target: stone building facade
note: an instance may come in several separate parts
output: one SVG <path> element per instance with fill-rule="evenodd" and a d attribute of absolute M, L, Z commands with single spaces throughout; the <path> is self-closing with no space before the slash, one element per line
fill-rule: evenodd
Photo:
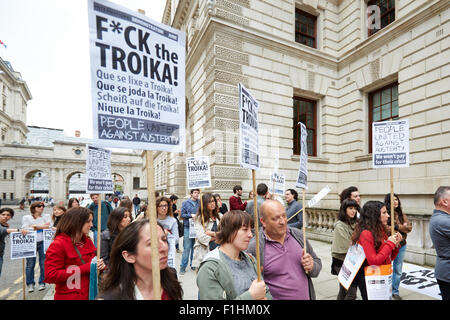
<path fill-rule="evenodd" d="M 371 122 L 389 119 L 410 119 L 410 168 L 394 169 L 394 192 L 400 195 L 404 211 L 412 217 L 415 231 L 409 237 L 407 259 L 434 265 L 434 254 L 428 234 L 428 220 L 433 208 L 432 196 L 439 185 L 450 185 L 450 2 L 443 0 L 381 0 L 377 1 L 357 0 L 281 0 L 275 1 L 253 0 L 167 0 L 163 22 L 187 33 L 186 80 L 186 115 L 187 141 L 186 154 L 155 153 L 155 160 L 165 163 L 165 178 L 159 186 L 162 191 L 187 196 L 184 156 L 210 155 L 213 190 L 228 198 L 234 185 L 241 184 L 247 193 L 252 187 L 251 173 L 239 167 L 238 132 L 238 82 L 244 84 L 259 102 L 261 169 L 256 172 L 257 183 L 269 181 L 275 155 L 279 154 L 279 171 L 286 175 L 286 188 L 295 186 L 299 161 L 295 122 L 304 121 L 309 131 L 308 187 L 305 198 L 310 198 L 327 184 L 333 191 L 318 205 L 324 210 L 335 210 L 339 207 L 338 193 L 352 184 L 359 188 L 363 203 L 368 200 L 382 200 L 390 188 L 389 169 L 372 169 Z M 319 238 L 330 239 L 335 214 L 321 213 L 315 218 L 311 209 L 308 230 Z"/>
<path fill-rule="evenodd" d="M 31 94 L 26 83 L 21 77 L 19 72 L 14 71 L 10 63 L 0 58 L 0 139 L 0 195 L 3 204 L 16 204 L 24 197 L 32 196 L 35 192 L 32 181 L 37 174 L 46 178 L 46 183 L 43 188 L 47 195 L 53 197 L 56 203 L 61 201 L 66 202 L 70 189 L 70 182 L 75 175 L 84 175 L 86 166 L 86 144 L 91 144 L 93 140 L 74 136 L 67 136 L 62 129 L 35 127 L 26 125 L 26 109 L 27 103 L 31 98 Z M 142 169 L 141 155 L 137 151 L 127 152 L 122 151 L 118 152 L 113 151 L 111 159 L 112 175 L 123 190 L 123 193 L 131 197 L 140 192 L 142 181 L 141 177 Z"/>

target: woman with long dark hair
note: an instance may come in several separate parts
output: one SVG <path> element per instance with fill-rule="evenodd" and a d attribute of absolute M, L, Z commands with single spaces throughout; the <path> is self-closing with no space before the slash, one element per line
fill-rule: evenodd
<path fill-rule="evenodd" d="M 131 221 L 131 213 L 128 208 L 122 207 L 114 209 L 108 217 L 107 228 L 101 233 L 101 237 L 100 256 L 104 261 L 105 265 L 108 266 L 110 258 L 110 254 L 113 242 L 118 235 Z"/>
<path fill-rule="evenodd" d="M 115 241 L 112 248 L 110 258 L 109 271 L 104 279 L 100 293 L 99 298 L 106 300 L 148 300 L 154 298 L 153 293 L 151 248 L 150 227 L 148 219 L 144 218 L 135 221 L 127 226 L 118 236 Z M 168 248 L 167 238 L 163 226 L 158 222 L 158 248 L 160 265 L 159 268 L 161 283 L 161 300 L 181 300 L 183 295 L 183 291 L 179 282 L 176 276 L 176 272 L 173 268 L 169 268 L 167 264 Z"/>
<path fill-rule="evenodd" d="M 412 225 L 409 221 L 405 213 L 403 213 L 400 200 L 397 194 L 393 193 L 394 213 L 394 229 L 400 232 L 403 238 L 400 243 L 400 247 L 396 258 L 393 263 L 392 295 L 393 299 L 398 300 L 402 300 L 399 294 L 399 288 L 400 280 L 402 273 L 402 267 L 404 258 L 406 251 L 406 241 L 407 233 L 411 232 L 412 228 Z M 392 213 L 390 212 L 391 208 L 391 202 L 390 193 L 385 195 L 384 202 L 387 210 L 390 217 L 387 222 L 388 226 L 392 225 L 391 224 Z"/>
<path fill-rule="evenodd" d="M 204 193 L 202 196 L 203 206 L 203 210 L 199 207 L 198 213 L 195 218 L 194 223 L 196 235 L 197 236 L 194 245 L 194 254 L 192 264 L 193 268 L 198 268 L 198 267 L 205 256 L 208 252 L 216 248 L 219 245 L 215 242 L 219 224 L 222 215 L 219 211 L 216 199 L 212 193 Z"/>
<path fill-rule="evenodd" d="M 55 234 L 54 240 L 50 245 L 46 253 L 45 268 L 45 283 L 55 283 L 55 300 L 89 300 L 89 289 L 90 267 L 91 260 L 96 256 L 96 249 L 92 241 L 87 235 L 92 226 L 93 216 L 93 212 L 85 207 L 76 207 L 68 210 L 62 217 L 58 224 Z M 102 259 L 98 259 L 97 266 L 99 271 L 104 270 L 105 266 Z"/>
<path fill-rule="evenodd" d="M 331 273 L 338 276 L 350 244 L 352 235 L 356 225 L 357 219 L 356 215 L 360 208 L 357 202 L 351 199 L 345 199 L 341 204 L 339 212 L 338 219 L 334 225 L 333 240 L 331 250 L 332 258 Z M 356 298 L 357 284 L 355 283 L 347 290 L 340 284 L 339 292 L 336 300 L 355 300 Z"/>
<path fill-rule="evenodd" d="M 389 216 L 384 203 L 379 201 L 367 201 L 364 205 L 361 211 L 359 220 L 352 235 L 352 245 L 359 243 L 363 248 L 366 258 L 354 281 L 359 281 L 359 284 L 365 289 L 364 267 L 370 265 L 374 265 L 378 266 L 391 263 L 395 258 L 398 252 L 398 246 L 402 238 L 401 234 L 397 232 L 393 235 L 388 236 L 390 233 L 387 223 Z M 367 292 L 362 292 L 362 296 L 363 300 L 367 300 Z"/>

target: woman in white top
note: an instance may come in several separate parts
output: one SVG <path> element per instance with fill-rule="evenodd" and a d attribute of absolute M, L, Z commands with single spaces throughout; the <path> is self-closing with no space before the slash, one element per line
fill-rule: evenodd
<path fill-rule="evenodd" d="M 39 255 L 39 265 L 40 269 L 39 284 L 39 290 L 45 290 L 44 275 L 44 266 L 45 258 L 43 240 L 43 229 L 48 229 L 51 224 L 51 218 L 49 214 L 43 214 L 44 208 L 45 207 L 44 202 L 33 202 L 30 207 L 31 215 L 27 215 L 23 216 L 22 221 L 22 228 L 30 231 L 37 230 L 37 241 L 36 256 Z M 26 283 L 28 288 L 28 292 L 33 292 L 35 285 L 34 274 L 34 270 L 36 262 L 36 257 L 31 258 L 26 258 Z"/>
<path fill-rule="evenodd" d="M 196 237 L 197 235 L 194 246 L 194 253 L 192 263 L 192 267 L 198 268 L 203 259 L 209 251 L 213 250 L 219 245 L 215 242 L 216 238 L 216 235 L 220 221 L 223 215 L 219 211 L 218 205 L 216 200 L 212 193 L 206 193 L 202 195 L 203 209 L 199 208 L 199 214 L 195 215 L 194 222 Z"/>
<path fill-rule="evenodd" d="M 169 198 L 165 197 L 159 197 L 156 202 L 157 221 L 163 225 L 165 229 L 167 236 L 169 246 L 168 257 L 168 266 L 174 268 L 175 268 L 175 259 L 176 245 L 179 241 L 178 226 L 178 222 L 173 216 L 171 203 Z"/>

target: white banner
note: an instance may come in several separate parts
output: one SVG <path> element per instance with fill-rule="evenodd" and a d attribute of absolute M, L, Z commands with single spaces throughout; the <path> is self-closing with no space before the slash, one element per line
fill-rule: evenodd
<path fill-rule="evenodd" d="M 338 276 L 338 280 L 342 286 L 348 290 L 355 277 L 363 263 L 366 257 L 363 248 L 360 244 L 356 244 L 349 247 L 345 258 L 339 273 Z"/>
<path fill-rule="evenodd" d="M 86 193 L 114 193 L 114 188 L 111 170 L 111 151 L 109 150 L 96 147 L 88 145 L 86 145 L 87 154 L 86 159 Z"/>
<path fill-rule="evenodd" d="M 189 218 L 189 238 L 196 238 L 195 225 L 194 220 L 191 218 Z"/>
<path fill-rule="evenodd" d="M 37 241 L 37 231 L 29 231 L 24 237 L 21 232 L 13 232 L 9 235 L 11 235 L 11 245 L 10 249 L 11 260 L 36 257 Z"/>
<path fill-rule="evenodd" d="M 409 167 L 409 119 L 394 121 L 372 122 L 372 142 L 373 164 L 373 168 L 382 168 Z"/>
<path fill-rule="evenodd" d="M 271 176 L 271 180 L 270 184 L 272 188 L 273 185 L 273 189 L 271 191 L 273 194 L 284 195 L 285 185 L 285 177 L 283 174 L 279 174 L 275 172 Z"/>
<path fill-rule="evenodd" d="M 330 191 L 331 190 L 329 186 L 327 185 L 317 194 L 311 199 L 308 202 L 308 207 L 311 207 L 315 205 L 316 204 L 327 195 Z"/>
<path fill-rule="evenodd" d="M 187 178 L 188 189 L 203 188 L 207 188 L 211 187 L 211 180 L 209 160 L 209 156 L 200 156 L 198 157 L 191 157 L 187 158 L 186 162 L 186 166 Z"/>
<path fill-rule="evenodd" d="M 240 165 L 244 168 L 256 170 L 260 168 L 259 142 L 258 115 L 259 103 L 240 82 L 238 86 L 239 92 L 239 108 L 240 130 Z"/>
<path fill-rule="evenodd" d="M 385 265 L 371 265 L 364 268 L 366 289 L 367 295 L 368 300 L 392 300 L 392 277 L 393 273 L 392 264 Z"/>
<path fill-rule="evenodd" d="M 307 141 L 307 131 L 306 127 L 303 123 L 299 122 L 298 124 L 300 125 L 301 129 L 300 145 L 301 147 L 300 162 L 296 186 L 298 188 L 307 189 L 307 178 L 308 174 L 307 165 L 308 160 Z"/>
<path fill-rule="evenodd" d="M 435 277 L 434 269 L 427 268 L 422 266 L 419 266 L 404 262 L 402 268 L 402 275 L 400 279 L 400 286 L 409 290 L 432 297 L 439 300 L 443 300 L 442 299 L 439 286 Z"/>
<path fill-rule="evenodd" d="M 56 230 L 50 229 L 43 229 L 43 238 L 44 252 L 45 254 L 47 250 L 50 245 L 53 241 Z"/>
<path fill-rule="evenodd" d="M 94 139 L 98 145 L 106 147 L 185 152 L 185 33 L 150 19 L 144 15 L 104 0 L 88 0 L 88 13 L 89 21 L 92 99 Z"/>

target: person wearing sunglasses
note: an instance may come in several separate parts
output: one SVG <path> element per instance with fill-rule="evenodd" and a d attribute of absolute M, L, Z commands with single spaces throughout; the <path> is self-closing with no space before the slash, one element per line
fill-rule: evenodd
<path fill-rule="evenodd" d="M 39 265 L 40 269 L 39 284 L 39 291 L 43 290 L 45 289 L 44 276 L 44 267 L 45 257 L 43 241 L 43 229 L 47 229 L 50 228 L 51 222 L 51 218 L 49 214 L 43 214 L 45 205 L 44 202 L 37 201 L 32 203 L 30 207 L 31 215 L 24 215 L 22 219 L 22 228 L 30 231 L 37 230 L 37 244 L 36 251 L 39 256 Z M 36 257 L 26 258 L 26 281 L 28 292 L 33 292 L 35 288 L 34 272 L 36 261 Z"/>

